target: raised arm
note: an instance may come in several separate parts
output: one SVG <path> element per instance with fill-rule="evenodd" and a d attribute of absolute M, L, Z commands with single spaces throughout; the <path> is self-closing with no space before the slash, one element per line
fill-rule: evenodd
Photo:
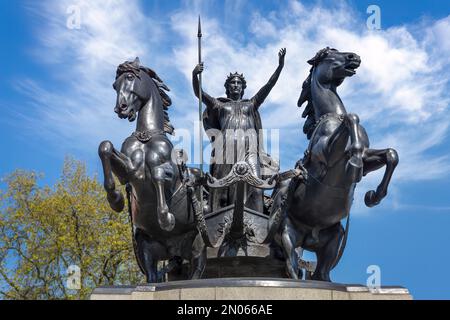
<path fill-rule="evenodd" d="M 193 71 L 192 78 L 192 83 L 194 91 L 195 94 L 198 99 L 199 97 L 199 82 L 198 75 L 203 72 L 204 68 L 203 63 L 201 63 L 196 66 Z M 202 90 L 202 100 L 204 104 L 208 107 L 213 107 L 215 103 L 215 99 Z"/>
<path fill-rule="evenodd" d="M 276 83 L 284 66 L 284 62 L 286 53 L 286 48 L 281 48 L 278 54 L 279 58 L 279 64 L 277 68 L 274 73 L 269 80 L 257 93 L 252 99 L 254 102 L 256 107 L 258 108 L 264 101 L 265 100 Z"/>

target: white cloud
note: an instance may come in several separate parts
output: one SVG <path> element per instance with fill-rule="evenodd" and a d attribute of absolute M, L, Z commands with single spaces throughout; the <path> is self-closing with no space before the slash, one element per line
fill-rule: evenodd
<path fill-rule="evenodd" d="M 447 63 L 446 64 L 450 63 L 450 39 L 449 35 L 450 25 L 450 16 L 433 23 L 428 24 L 425 28 L 425 41 L 428 50 L 432 53 L 434 58 L 438 61 L 435 62 Z"/>
<path fill-rule="evenodd" d="M 204 74 L 204 89 L 214 96 L 224 95 L 223 83 L 228 72 L 238 70 L 246 75 L 248 86 L 248 98 L 267 80 L 277 65 L 276 53 L 280 47 L 287 47 L 286 65 L 278 83 L 261 110 L 265 126 L 279 128 L 300 127 L 301 120 L 296 105 L 302 82 L 307 76 L 309 68 L 306 62 L 318 49 L 328 46 L 358 53 L 362 58 L 363 63 L 356 76 L 346 81 L 339 91 L 349 112 L 359 113 L 363 125 L 367 126 L 374 145 L 381 148 L 392 147 L 399 149 L 402 161 L 396 175 L 396 179 L 409 180 L 428 178 L 437 178 L 449 171 L 445 156 L 427 156 L 427 150 L 439 143 L 446 136 L 449 120 L 447 116 L 449 97 L 447 93 L 449 72 L 442 69 L 442 64 L 425 44 L 426 40 L 414 37 L 407 27 L 396 27 L 381 31 L 370 31 L 365 28 L 365 21 L 359 21 L 356 14 L 344 4 L 336 9 L 329 10 L 319 6 L 307 7 L 296 1 L 290 1 L 290 8 L 264 16 L 258 12 L 254 13 L 248 29 L 257 39 L 266 38 L 266 43 L 249 41 L 245 44 L 239 44 L 224 31 L 216 19 L 205 20 L 204 59 L 206 67 Z M 196 62 L 196 43 L 189 29 L 195 22 L 195 15 L 185 11 L 174 15 L 172 25 L 184 40 L 175 50 L 176 65 L 190 81 L 190 72 Z M 431 25 L 429 33 L 441 38 L 448 23 L 446 19 Z M 438 167 L 424 174 L 417 174 L 415 167 L 418 161 L 435 163 Z M 291 150 L 289 141 L 282 141 L 284 150 Z M 436 139 L 428 138 L 436 135 Z M 417 148 L 423 144 L 425 148 Z"/>
<path fill-rule="evenodd" d="M 34 107 L 33 114 L 29 121 L 30 128 L 34 133 L 38 132 L 45 138 L 56 143 L 61 148 L 65 148 L 65 152 L 73 152 L 69 148 L 95 150 L 95 145 L 107 138 L 120 143 L 132 130 L 125 121 L 119 121 L 113 112 L 115 101 L 115 94 L 111 86 L 113 82 L 117 65 L 126 60 L 138 56 L 147 57 L 154 53 L 161 34 L 159 25 L 143 14 L 139 1 L 132 0 L 126 2 L 118 0 L 101 1 L 75 0 L 55 0 L 36 4 L 29 4 L 28 9 L 43 21 L 35 32 L 41 42 L 39 47 L 33 49 L 33 56 L 50 70 L 51 82 L 39 82 L 33 79 L 20 79 L 16 84 L 17 89 L 25 95 Z M 80 29 L 71 29 L 67 27 L 67 21 L 71 16 L 67 9 L 72 6 L 80 9 Z M 64 141 L 70 143 L 60 144 Z"/>
<path fill-rule="evenodd" d="M 300 157 L 307 142 L 301 131 L 302 124 L 301 111 L 296 106 L 302 83 L 310 70 L 306 62 L 322 47 L 331 46 L 343 51 L 354 51 L 362 57 L 362 64 L 356 76 L 346 80 L 339 92 L 348 110 L 359 114 L 375 148 L 395 147 L 399 152 L 401 161 L 393 181 L 394 185 L 399 182 L 441 178 L 450 172 L 449 160 L 446 155 L 435 151 L 447 136 L 450 120 L 448 114 L 449 94 L 448 69 L 450 46 L 448 35 L 450 28 L 450 17 L 423 26 L 419 35 L 413 32 L 416 26 L 401 26 L 379 31 L 370 31 L 356 13 L 343 2 L 332 10 L 318 5 L 309 6 L 296 1 L 289 1 L 287 7 L 268 14 L 253 9 L 251 14 L 243 14 L 247 4 L 241 1 L 226 4 L 223 20 L 216 10 L 217 2 L 186 1 L 166 22 L 165 17 L 154 17 L 144 14 L 139 0 L 121 1 L 54 0 L 35 6 L 47 26 L 38 34 L 43 46 L 36 51 L 52 70 L 52 77 L 58 79 L 58 90 L 51 84 L 29 80 L 19 88 L 31 98 L 34 106 L 40 108 L 37 118 L 31 123 L 35 126 L 42 126 L 84 148 L 86 143 L 96 144 L 106 137 L 119 142 L 132 131 L 134 125 L 118 120 L 112 111 L 115 97 L 111 87 L 116 65 L 139 54 L 145 64 L 154 68 L 171 87 L 174 106 L 170 112 L 175 127 L 192 130 L 192 124 L 197 118 L 196 109 L 197 101 L 192 94 L 191 73 L 197 62 L 197 26 L 198 12 L 202 12 L 203 25 L 204 89 L 213 96 L 224 96 L 223 82 L 229 72 L 239 71 L 245 74 L 248 85 L 246 96 L 250 97 L 268 80 L 278 64 L 277 52 L 282 47 L 287 47 L 286 64 L 278 83 L 261 109 L 264 127 L 282 129 L 281 154 L 284 168 L 294 166 L 295 157 Z M 74 4 L 81 6 L 82 30 L 70 30 L 65 27 L 66 7 Z M 357 190 L 373 189 L 382 176 L 381 170 L 368 178 Z M 230 31 L 230 24 L 240 26 L 244 35 Z M 427 170 L 418 170 L 418 164 L 427 164 Z"/>
<path fill-rule="evenodd" d="M 327 46 L 358 53 L 362 58 L 363 63 L 356 76 L 347 80 L 340 89 L 340 94 L 349 112 L 358 113 L 371 138 L 372 147 L 381 149 L 391 147 L 398 149 L 401 160 L 396 172 L 390 190 L 398 193 L 397 183 L 441 178 L 450 172 L 450 160 L 444 151 L 440 155 L 429 151 L 440 145 L 448 134 L 450 118 L 447 114 L 449 102 L 448 86 L 450 73 L 444 68 L 450 47 L 447 35 L 450 30 L 450 17 L 425 27 L 426 38 L 416 36 L 405 26 L 379 31 L 370 31 L 365 28 L 365 21 L 358 20 L 358 15 L 344 4 L 336 9 L 329 10 L 319 6 L 305 6 L 296 1 L 291 1 L 288 9 L 263 15 L 256 11 L 249 25 L 249 30 L 255 38 L 243 44 L 228 35 L 216 19 L 205 20 L 204 59 L 206 67 L 204 74 L 204 87 L 211 95 L 220 96 L 224 94 L 223 83 L 228 72 L 238 70 L 246 75 L 248 85 L 247 94 L 248 98 L 268 79 L 276 66 L 276 53 L 280 47 L 287 47 L 286 65 L 278 83 L 261 109 L 264 127 L 280 128 L 284 131 L 281 149 L 282 163 L 285 168 L 292 166 L 303 150 L 291 151 L 306 147 L 306 142 L 300 132 L 302 119 L 296 105 L 302 83 L 308 74 L 309 66 L 305 63 L 318 50 Z M 173 16 L 172 25 L 184 40 L 175 50 L 176 65 L 190 81 L 190 72 L 196 62 L 196 44 L 191 32 L 186 32 L 195 22 L 195 15 L 185 11 Z M 355 197 L 358 204 L 355 211 L 364 212 L 362 200 L 366 191 L 376 188 L 384 172 L 380 170 L 365 178 L 364 182 L 359 185 Z"/>

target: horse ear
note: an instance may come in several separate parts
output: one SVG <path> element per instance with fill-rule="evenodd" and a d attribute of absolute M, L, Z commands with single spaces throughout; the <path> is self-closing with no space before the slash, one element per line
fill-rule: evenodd
<path fill-rule="evenodd" d="M 334 49 L 329 49 L 331 48 L 327 46 L 327 47 L 320 50 L 319 50 L 313 58 L 307 61 L 309 65 L 315 66 L 317 62 L 319 62 L 327 55 L 330 50 L 336 50 Z"/>
<path fill-rule="evenodd" d="M 132 64 L 137 67 L 140 67 L 140 61 L 139 57 L 136 57 Z"/>

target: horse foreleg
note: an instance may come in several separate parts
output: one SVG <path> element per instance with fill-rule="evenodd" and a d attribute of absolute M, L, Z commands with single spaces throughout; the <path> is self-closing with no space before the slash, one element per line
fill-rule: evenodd
<path fill-rule="evenodd" d="M 363 174 L 363 154 L 365 146 L 359 134 L 359 117 L 355 114 L 347 114 L 344 121 L 349 131 L 351 145 L 350 146 L 350 158 L 347 163 L 346 170 L 347 175 L 353 182 L 357 183 L 361 181 Z"/>
<path fill-rule="evenodd" d="M 190 263 L 190 269 L 191 267 L 189 279 L 200 279 L 202 276 L 206 266 L 207 254 L 206 247 L 202 238 L 198 233 L 192 245 L 192 257 Z"/>
<path fill-rule="evenodd" d="M 339 249 L 341 240 L 344 234 L 344 230 L 340 223 L 339 223 L 325 230 L 321 231 L 320 236 L 321 242 L 323 241 L 319 248 L 316 252 L 317 260 L 317 265 L 312 277 L 312 280 L 331 282 L 330 276 L 330 272 L 339 253 Z"/>
<path fill-rule="evenodd" d="M 394 171 L 399 162 L 399 158 L 396 150 L 392 149 L 385 149 L 381 150 L 367 149 L 364 154 L 363 160 L 364 162 L 364 176 L 373 171 L 375 171 L 386 165 L 385 173 L 381 182 L 376 191 L 372 190 L 367 192 L 365 196 L 365 203 L 368 207 L 372 207 L 379 204 L 381 201 L 387 194 L 388 187 Z"/>
<path fill-rule="evenodd" d="M 118 177 L 121 182 L 126 183 L 127 181 L 127 172 L 129 171 L 130 161 L 127 157 L 115 149 L 112 143 L 108 141 L 105 141 L 100 144 L 98 152 L 102 163 L 104 178 L 104 187 L 107 193 L 107 199 L 112 209 L 117 212 L 121 212 L 124 207 L 124 198 L 121 192 L 116 189 L 113 173 Z"/>
<path fill-rule="evenodd" d="M 172 231 L 175 225 L 175 217 L 169 211 L 166 199 L 165 190 L 165 185 L 168 178 L 170 179 L 171 169 L 169 164 L 163 164 L 156 167 L 151 168 L 152 179 L 156 189 L 157 199 L 157 214 L 158 222 L 161 228 L 166 231 Z"/>
<path fill-rule="evenodd" d="M 287 218 L 282 229 L 281 240 L 285 258 L 287 272 L 290 278 L 294 279 L 298 279 L 298 255 L 295 249 L 297 238 L 296 232 L 294 228 L 291 223 L 289 218 Z"/>
<path fill-rule="evenodd" d="M 134 235 L 137 247 L 137 258 L 139 259 L 139 263 L 142 267 L 144 271 L 147 283 L 154 283 L 158 282 L 158 278 L 157 265 L 158 261 L 155 259 L 154 252 L 159 249 L 153 247 L 151 241 L 144 232 L 139 229 L 137 229 Z"/>

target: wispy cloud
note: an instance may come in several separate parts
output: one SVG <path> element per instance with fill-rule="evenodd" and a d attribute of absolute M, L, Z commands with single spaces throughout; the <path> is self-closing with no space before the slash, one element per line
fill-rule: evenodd
<path fill-rule="evenodd" d="M 50 139 L 58 145 L 62 139 L 75 147 L 90 147 L 106 138 L 119 141 L 132 130 L 124 122 L 118 121 L 113 112 L 115 97 L 111 85 L 114 80 L 115 69 L 122 61 L 139 56 L 148 56 L 154 53 L 161 31 L 159 25 L 143 14 L 139 1 L 126 1 L 112 0 L 108 1 L 66 0 L 53 0 L 39 3 L 28 3 L 28 8 L 41 23 L 37 25 L 35 33 L 40 40 L 40 45 L 32 50 L 34 57 L 50 69 L 50 82 L 41 82 L 37 79 L 23 79 L 15 85 L 34 107 L 29 124 L 31 130 L 43 134 L 44 138 Z M 80 28 L 68 28 L 67 23 L 73 13 L 69 8 L 76 8 L 80 14 Z"/>
<path fill-rule="evenodd" d="M 400 26 L 378 31 L 367 30 L 365 22 L 344 2 L 333 8 L 326 8 L 320 5 L 305 5 L 297 1 L 287 1 L 285 7 L 275 12 L 264 13 L 251 4 L 242 1 L 232 2 L 238 12 L 253 12 L 249 15 L 233 15 L 231 6 L 223 5 L 227 9 L 223 15 L 218 15 L 216 2 L 185 1 L 168 19 L 152 16 L 141 8 L 143 2 L 137 0 L 121 1 L 54 0 L 31 6 L 45 25 L 37 30 L 42 45 L 35 50 L 39 59 L 48 65 L 54 79 L 58 79 L 58 90 L 51 84 L 29 79 L 17 87 L 36 107 L 35 117 L 29 121 L 34 127 L 45 127 L 56 136 L 62 136 L 76 146 L 85 147 L 86 143 L 95 144 L 107 137 L 118 143 L 133 130 L 132 125 L 116 118 L 112 111 L 115 97 L 111 87 L 116 66 L 126 59 L 141 56 L 144 63 L 156 69 L 172 89 L 171 95 L 175 103 L 170 113 L 176 128 L 193 131 L 192 124 L 198 118 L 191 86 L 191 72 L 197 62 L 197 42 L 196 33 L 198 12 L 202 12 L 204 35 L 204 89 L 213 96 L 223 96 L 225 75 L 236 70 L 245 74 L 248 84 L 246 95 L 250 97 L 268 80 L 278 63 L 277 51 L 282 47 L 287 47 L 286 65 L 278 83 L 261 109 L 264 127 L 281 129 L 281 160 L 284 168 L 292 167 L 303 151 L 307 143 L 300 130 L 302 125 L 301 112 L 296 106 L 302 83 L 309 71 L 306 61 L 325 45 L 358 53 L 362 58 L 362 65 L 356 76 L 346 81 L 339 91 L 348 111 L 358 113 L 369 134 L 373 148 L 395 147 L 400 153 L 401 163 L 395 175 L 393 189 L 400 182 L 442 178 L 450 172 L 450 160 L 445 152 L 439 152 L 439 147 L 448 135 L 450 120 L 448 115 L 449 95 L 450 17 L 421 26 L 421 33 L 415 32 L 416 26 Z M 78 5 L 81 10 L 81 30 L 69 30 L 66 26 L 67 9 L 68 5 Z M 359 203 L 365 190 L 375 187 L 382 175 L 381 171 L 368 177 L 358 190 Z M 230 24 L 241 27 L 242 33 L 230 32 Z M 418 164 L 426 164 L 428 170 L 418 170 Z"/>
<path fill-rule="evenodd" d="M 372 31 L 365 28 L 365 24 L 345 3 L 333 9 L 327 9 L 319 5 L 305 6 L 299 2 L 291 1 L 286 9 L 264 15 L 257 11 L 253 13 L 248 29 L 255 39 L 243 44 L 230 37 L 215 18 L 205 19 L 205 46 L 204 50 L 206 69 L 204 75 L 205 89 L 215 96 L 223 95 L 223 82 L 228 72 L 238 70 L 247 76 L 249 97 L 268 79 L 276 65 L 276 54 L 279 48 L 286 46 L 288 50 L 286 66 L 278 83 L 261 110 L 265 126 L 276 128 L 287 128 L 300 127 L 299 113 L 295 106 L 302 82 L 307 77 L 309 66 L 305 63 L 318 49 L 328 46 L 358 53 L 363 62 L 357 76 L 347 80 L 340 89 L 340 93 L 349 111 L 358 113 L 369 132 L 374 148 L 396 147 L 401 154 L 401 164 L 395 179 L 408 180 L 436 178 L 449 172 L 448 160 L 445 155 L 437 156 L 426 155 L 428 150 L 441 143 L 448 133 L 449 118 L 447 114 L 449 101 L 448 86 L 449 73 L 443 67 L 446 57 L 436 54 L 438 45 L 446 46 L 447 41 L 440 41 L 448 25 L 448 18 L 434 23 L 425 30 L 426 37 L 418 38 L 405 26 L 379 31 Z M 195 23 L 196 15 L 192 12 L 180 12 L 172 17 L 173 28 L 184 39 L 174 51 L 176 64 L 189 79 L 191 70 L 196 62 L 196 42 L 189 30 Z M 431 163 L 437 166 L 421 174 L 416 171 L 417 163 Z M 292 150 L 289 145 L 296 142 L 296 138 L 291 141 L 282 141 L 282 150 Z"/>

